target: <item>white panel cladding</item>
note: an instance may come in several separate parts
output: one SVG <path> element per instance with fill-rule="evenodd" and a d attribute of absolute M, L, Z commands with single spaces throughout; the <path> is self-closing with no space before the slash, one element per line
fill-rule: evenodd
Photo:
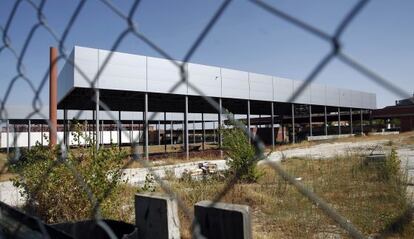
<path fill-rule="evenodd" d="M 98 70 L 98 56 L 99 52 L 98 49 L 87 48 L 81 47 L 75 47 L 74 52 L 74 61 L 77 66 L 74 71 L 74 83 L 76 87 L 90 87 L 90 81 L 93 81 L 97 74 Z"/>
<path fill-rule="evenodd" d="M 300 89 L 304 83 L 304 81 L 294 80 L 293 81 L 293 92 L 292 96 L 293 98 L 293 94 L 297 94 L 294 100 L 292 101 L 295 103 L 305 104 L 309 104 L 310 102 L 310 85 L 308 85 L 304 88 L 303 89 L 299 95 L 299 89 Z"/>
<path fill-rule="evenodd" d="M 205 95 L 213 97 L 221 97 L 221 76 L 219 67 L 214 67 L 197 64 L 190 63 L 187 65 L 188 69 L 188 79 L 190 83 L 198 89 L 202 91 Z M 188 86 L 188 95 L 199 95 L 199 93 L 195 91 L 192 87 Z"/>
<path fill-rule="evenodd" d="M 74 69 L 73 64 L 70 63 L 66 62 L 66 63 L 63 67 L 60 73 L 59 73 L 57 86 L 58 92 L 58 102 L 64 98 L 70 91 L 73 88 L 74 84 Z M 73 63 L 74 61 L 74 52 L 72 51 L 69 57 L 69 58 L 72 62 Z"/>
<path fill-rule="evenodd" d="M 369 94 L 363 94 L 362 97 L 362 108 L 370 108 L 370 100 L 371 102 Z"/>
<path fill-rule="evenodd" d="M 151 57 L 147 57 L 147 72 L 148 86 L 147 90 L 150 92 L 162 93 L 183 94 L 187 94 L 187 82 L 181 82 L 181 78 L 180 69 L 174 64 L 170 60 L 158 58 Z M 180 83 L 177 88 L 177 83 Z"/>
<path fill-rule="evenodd" d="M 347 107 L 351 106 L 352 102 L 352 91 L 350 90 L 344 89 L 340 89 L 340 106 L 343 107 Z"/>
<path fill-rule="evenodd" d="M 340 95 L 340 90 L 338 88 L 330 87 L 327 86 L 326 89 L 326 105 L 329 106 L 340 106 L 340 101 L 339 103 Z"/>
<path fill-rule="evenodd" d="M 250 99 L 257 100 L 268 101 L 272 101 L 273 99 L 273 81 L 272 76 L 264 75 L 263 74 L 249 73 L 250 91 Z"/>
<path fill-rule="evenodd" d="M 248 98 L 249 94 L 249 88 L 248 73 L 246 72 L 228 69 L 222 68 L 221 72 L 222 76 L 222 97 L 227 98 L 239 98 L 244 99 Z"/>
<path fill-rule="evenodd" d="M 144 56 L 128 54 L 124 53 L 114 52 L 110 57 L 99 78 L 99 88 L 104 89 L 128 90 L 135 91 L 147 91 L 146 72 L 146 57 Z M 102 68 L 111 51 L 99 50 L 99 67 Z"/>
<path fill-rule="evenodd" d="M 326 90 L 326 85 L 322 84 L 311 83 L 311 104 L 320 105 L 325 105 L 326 99 L 326 94 L 325 96 Z"/>
<path fill-rule="evenodd" d="M 363 93 L 362 92 L 353 90 L 352 93 L 351 106 L 355 108 L 361 108 L 362 106 L 362 97 Z"/>
<path fill-rule="evenodd" d="M 376 101 L 376 94 L 372 93 L 368 93 L 370 96 L 370 107 L 371 109 L 375 109 L 377 108 Z"/>
<path fill-rule="evenodd" d="M 274 101 L 281 102 L 288 102 L 288 101 L 292 95 L 293 91 L 293 81 L 289 79 L 274 77 L 273 76 L 273 81 L 274 81 L 273 85 L 274 91 Z"/>

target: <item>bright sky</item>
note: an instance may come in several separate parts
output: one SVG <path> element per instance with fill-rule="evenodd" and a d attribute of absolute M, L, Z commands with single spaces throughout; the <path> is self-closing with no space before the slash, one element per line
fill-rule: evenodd
<path fill-rule="evenodd" d="M 244 0 L 235 0 L 229 6 L 190 61 L 203 64 L 212 65 L 302 80 L 308 76 L 317 63 L 330 49 L 330 45 L 326 42 Z M 369 68 L 411 94 L 414 90 L 414 36 L 413 32 L 414 14 L 414 1 L 406 0 L 376 0 L 370 2 L 354 20 L 341 39 L 345 52 Z M 135 15 L 134 19 L 140 31 L 174 58 L 182 59 L 198 35 L 221 3 L 217 0 L 204 1 L 200 0 L 142 0 Z M 88 0 L 81 11 L 65 43 L 68 53 L 74 45 L 106 49 L 111 49 L 118 36 L 126 28 L 127 24 L 99 0 Z M 312 1 L 287 0 L 266 2 L 332 35 L 340 21 L 357 1 L 340 1 L 324 0 Z M 398 97 L 337 60 L 333 60 L 315 81 L 334 86 L 377 93 L 377 107 L 393 104 Z M 25 73 L 37 88 L 48 68 L 49 47 L 58 45 L 44 28 L 39 28 L 33 35 L 23 61 Z M 22 1 L 13 17 L 8 33 L 12 47 L 20 54 L 31 29 L 37 21 L 36 11 L 26 1 Z M 44 14 L 48 25 L 60 36 L 79 1 L 66 1 L 50 0 L 45 3 Z M 6 90 L 13 77 L 17 75 L 16 67 L 17 61 L 8 49 L 0 51 L 0 98 L 4 100 Z M 8 107 L 15 105 L 30 105 L 34 95 L 27 83 L 19 79 L 14 85 L 7 102 Z M 160 56 L 143 42 L 129 34 L 118 48 L 117 51 L 154 56 Z M 0 5 L 0 26 L 4 28 L 15 1 L 11 0 L 1 0 Z M 126 14 L 134 1 L 112 1 L 115 6 Z M 47 83 L 40 94 L 46 106 L 48 88 Z M 35 4 L 41 2 L 34 0 Z"/>

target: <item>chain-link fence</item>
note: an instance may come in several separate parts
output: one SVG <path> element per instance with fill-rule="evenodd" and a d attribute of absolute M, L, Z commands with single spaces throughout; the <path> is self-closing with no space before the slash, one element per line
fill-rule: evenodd
<path fill-rule="evenodd" d="M 125 28 L 115 39 L 108 55 L 95 76 L 90 79 L 71 59 L 66 53 L 67 39 L 73 29 L 79 14 L 83 11 L 86 1 L 82 0 L 78 3 L 69 20 L 60 35 L 48 24 L 48 20 L 44 13 L 44 8 L 47 1 L 43 0 L 38 3 L 31 0 L 21 0 L 15 2 L 6 22 L 0 26 L 2 40 L 0 48 L 0 56 L 6 52 L 11 53 L 17 61 L 16 74 L 7 84 L 3 81 L 3 86 L 7 88 L 6 93 L 1 99 L 1 119 L 4 123 L 8 118 L 8 110 L 6 106 L 11 92 L 18 81 L 26 82 L 35 96 L 32 102 L 32 111 L 27 117 L 37 116 L 47 119 L 48 115 L 43 115 L 42 111 L 41 92 L 45 89 L 49 76 L 49 68 L 45 68 L 45 73 L 40 84 L 36 86 L 26 74 L 23 62 L 28 48 L 35 47 L 30 44 L 35 34 L 42 29 L 54 39 L 59 51 L 57 62 L 68 63 L 72 64 L 76 71 L 86 79 L 97 95 L 100 90 L 95 87 L 96 83 L 115 51 L 122 45 L 125 38 L 131 36 L 141 43 L 145 44 L 175 65 L 181 73 L 181 79 L 168 92 L 173 92 L 183 84 L 188 84 L 188 87 L 198 94 L 218 112 L 220 112 L 248 135 L 255 150 L 255 157 L 250 160 L 255 163 L 261 162 L 269 166 L 280 176 L 289 183 L 347 232 L 352 238 L 365 238 L 364 234 L 350 221 L 339 213 L 328 203 L 283 169 L 280 164 L 267 160 L 264 144 L 258 137 L 254 137 L 249 129 L 229 111 L 221 108 L 217 101 L 206 95 L 194 85 L 187 81 L 188 74 L 185 65 L 189 62 L 208 36 L 210 32 L 231 5 L 231 0 L 223 1 L 188 50 L 181 62 L 175 61 L 168 53 L 149 38 L 139 31 L 136 24 L 133 20 L 141 1 L 135 1 L 127 13 L 121 10 L 112 2 L 108 0 L 102 0 L 101 3 L 112 11 L 125 22 Z M 319 61 L 297 90 L 289 98 L 288 102 L 293 102 L 318 76 L 325 67 L 335 58 L 365 76 L 367 80 L 372 81 L 389 91 L 403 98 L 411 97 L 401 88 L 367 68 L 356 59 L 344 52 L 342 48 L 341 37 L 343 33 L 357 15 L 362 13 L 369 1 L 365 0 L 358 1 L 350 10 L 340 22 L 332 35 L 293 16 L 264 1 L 251 0 L 251 7 L 263 9 L 263 11 L 287 22 L 294 28 L 298 28 L 317 37 L 331 46 L 329 52 Z M 65 146 L 64 142 L 59 142 L 61 146 L 58 158 L 43 171 L 43 178 L 47 178 L 53 167 L 63 164 L 67 167 L 90 201 L 93 218 L 99 226 L 103 228 L 110 237 L 116 237 L 100 216 L 101 202 L 111 193 L 112 187 L 108 188 L 98 200 L 89 187 L 82 174 L 71 164 L 66 161 L 69 148 Z M 31 29 L 25 40 L 21 51 L 17 51 L 9 36 L 16 13 L 25 4 L 29 4 L 37 16 L 37 22 L 33 22 Z M 186 206 L 181 197 L 170 185 L 154 173 L 155 179 L 164 192 L 176 198 L 180 209 L 187 217 L 193 220 L 191 209 Z M 132 143 L 133 156 L 121 167 L 124 169 L 137 162 L 152 172 L 154 165 L 149 161 L 141 159 L 138 143 Z M 219 202 L 238 181 L 240 174 L 236 172 L 232 177 L 226 180 L 226 184 L 216 195 L 212 202 Z M 193 221 L 192 233 L 194 237 L 201 238 L 196 221 Z M 98 103 L 105 112 L 111 112 L 111 108 L 101 99 Z M 117 116 L 109 113 L 112 121 L 122 128 Z M 17 150 L 15 153 L 10 155 L 12 161 L 18 161 L 19 154 Z M 90 100 L 95 101 L 97 97 L 93 96 Z M 81 110 L 74 118 L 80 117 Z M 398 221 L 394 223 L 408 223 L 402 221 Z M 4 165 L 2 173 L 7 169 Z M 411 213 L 411 207 L 406 213 Z M 387 229 L 382 234 L 387 235 Z M 38 182 L 40 187 L 43 182 Z M 45 233 L 43 237 L 49 237 Z M 139 138 L 134 141 L 138 142 Z"/>

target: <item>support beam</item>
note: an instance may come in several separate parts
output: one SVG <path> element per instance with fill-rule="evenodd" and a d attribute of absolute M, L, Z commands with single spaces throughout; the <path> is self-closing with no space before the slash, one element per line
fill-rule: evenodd
<path fill-rule="evenodd" d="M 202 150 L 205 150 L 205 134 L 206 136 L 205 131 L 205 126 L 204 117 L 204 113 L 201 113 L 202 123 Z"/>
<path fill-rule="evenodd" d="M 250 127 L 250 100 L 248 100 L 247 103 L 247 127 L 249 134 L 251 134 Z M 249 143 L 251 143 L 251 139 L 249 135 Z"/>
<path fill-rule="evenodd" d="M 100 112 L 99 114 L 100 107 L 99 102 L 100 104 L 100 92 L 98 88 L 95 93 L 95 99 L 96 107 L 95 105 L 96 117 L 96 150 L 99 150 L 100 144 L 100 133 L 99 120 Z"/>
<path fill-rule="evenodd" d="M 353 112 L 352 108 L 349 109 L 350 121 L 350 134 L 353 134 Z"/>
<path fill-rule="evenodd" d="M 185 104 L 184 121 L 184 143 L 186 158 L 188 161 L 189 157 L 189 145 L 188 128 L 188 96 L 185 96 Z"/>
<path fill-rule="evenodd" d="M 328 133 L 328 129 L 327 116 L 327 108 L 328 107 L 324 106 L 324 122 L 325 134 L 327 137 Z"/>
<path fill-rule="evenodd" d="M 338 107 L 338 134 L 341 135 L 341 118 L 340 107 Z"/>
<path fill-rule="evenodd" d="M 174 142 L 174 127 L 173 122 L 171 119 L 170 134 L 170 142 L 172 146 L 174 144 L 173 140 Z"/>
<path fill-rule="evenodd" d="M 166 112 L 164 112 L 164 152 L 167 153 L 167 136 L 166 138 L 167 133 L 167 129 L 166 124 L 167 126 L 166 116 Z"/>
<path fill-rule="evenodd" d="M 9 157 L 10 149 L 10 128 L 9 128 L 10 126 L 8 118 L 6 121 L 6 132 L 7 134 L 6 139 L 7 147 L 6 145 L 7 158 Z"/>
<path fill-rule="evenodd" d="M 149 160 L 149 150 L 148 146 L 149 136 L 148 132 L 149 128 L 148 123 L 148 93 L 145 93 L 144 102 L 144 111 L 143 115 L 144 117 L 144 125 L 145 123 L 144 130 L 144 139 L 145 137 L 144 144 L 144 149 L 145 159 L 148 160 Z"/>
<path fill-rule="evenodd" d="M 68 133 L 68 122 L 67 124 L 68 118 L 67 111 L 65 108 L 63 111 L 63 142 L 66 148 L 67 147 L 68 149 L 68 141 L 67 143 L 68 139 L 67 135 Z"/>
<path fill-rule="evenodd" d="M 222 106 L 222 100 L 223 99 L 219 98 L 219 105 L 218 122 L 218 134 L 219 148 L 222 148 L 222 135 L 221 128 L 223 123 L 222 120 L 222 111 L 223 113 Z"/>
<path fill-rule="evenodd" d="M 271 129 L 272 145 L 272 150 L 274 150 L 275 146 L 275 138 L 274 123 L 274 102 L 271 102 Z"/>
<path fill-rule="evenodd" d="M 196 142 L 196 131 L 195 126 L 195 122 L 193 119 L 193 144 L 197 143 Z"/>
<path fill-rule="evenodd" d="M 291 104 L 291 108 L 292 122 L 292 142 L 294 145 L 296 141 L 295 138 L 295 105 L 293 104 Z"/>
<path fill-rule="evenodd" d="M 121 148 L 122 144 L 122 126 L 121 119 L 122 121 L 121 115 L 121 111 L 118 111 L 118 116 L 117 129 L 118 141 L 117 139 L 118 143 L 118 147 Z"/>
<path fill-rule="evenodd" d="M 312 105 L 309 105 L 309 128 L 310 132 L 309 132 L 311 137 L 313 136 L 313 132 L 312 121 Z"/>
<path fill-rule="evenodd" d="M 160 122 L 158 119 L 157 129 L 157 133 L 158 133 L 157 137 L 158 141 L 158 146 L 162 145 L 161 144 L 160 130 L 160 126 L 161 126 Z"/>
<path fill-rule="evenodd" d="M 44 140 L 43 133 L 44 135 L 43 129 L 44 131 L 43 127 L 43 123 L 40 124 L 41 134 L 41 144 L 43 147 L 44 141 Z"/>
<path fill-rule="evenodd" d="M 49 80 L 49 123 L 50 121 L 49 130 L 49 146 L 52 147 L 56 145 L 57 143 L 57 74 L 58 70 L 57 67 L 58 53 L 57 48 L 51 47 L 50 48 L 50 57 Z"/>
<path fill-rule="evenodd" d="M 28 148 L 30 151 L 31 147 L 31 121 L 29 118 L 28 123 Z"/>
<path fill-rule="evenodd" d="M 360 125 L 361 135 L 365 134 L 363 132 L 364 129 L 363 128 L 363 112 L 361 108 L 360 113 Z"/>

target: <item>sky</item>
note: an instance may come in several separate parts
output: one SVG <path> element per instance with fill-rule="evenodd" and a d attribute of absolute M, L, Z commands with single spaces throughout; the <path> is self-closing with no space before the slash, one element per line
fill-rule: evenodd
<path fill-rule="evenodd" d="M 234 0 L 229 6 L 192 57 L 190 62 L 236 69 L 299 80 L 305 79 L 331 47 L 329 43 L 267 12 L 246 0 Z M 414 27 L 414 1 L 406 0 L 371 0 L 345 31 L 340 40 L 344 52 L 362 64 L 401 88 L 411 95 L 414 90 Z M 222 2 L 215 0 L 142 0 L 133 18 L 139 32 L 143 34 L 175 59 L 181 60 Z M 80 12 L 64 44 L 68 54 L 75 45 L 110 50 L 122 31 L 126 29 L 128 23 L 99 0 L 88 0 Z M 270 1 L 266 2 L 291 15 L 329 34 L 333 33 L 341 20 L 357 1 L 346 1 L 318 0 L 311 1 L 301 0 Z M 377 107 L 392 105 L 399 97 L 338 60 L 334 59 L 328 65 L 314 81 L 332 86 L 377 93 Z M 29 44 L 22 59 L 23 71 L 35 88 L 39 88 L 48 69 L 49 61 L 49 46 L 59 46 L 50 33 L 43 27 L 39 27 L 30 38 Z M 31 105 L 34 95 L 28 83 L 21 78 L 15 82 L 9 95 L 5 94 L 17 72 L 17 61 L 10 50 L 5 49 L 0 52 L 0 98 L 3 102 L 7 95 L 6 108 Z M 13 17 L 7 32 L 11 47 L 20 55 L 31 30 L 37 22 L 37 13 L 29 1 L 21 1 Z M 45 22 L 60 39 L 79 1 L 68 1 L 50 0 L 45 3 L 43 13 Z M 159 54 L 133 35 L 128 35 L 120 44 L 116 51 L 159 57 Z M 16 0 L 1 0 L 0 5 L 0 36 L 4 40 L 4 30 Z M 126 15 L 134 1 L 111 1 L 121 11 Z M 40 96 L 46 106 L 48 102 L 48 84 L 41 89 Z M 39 5 L 41 1 L 33 0 L 34 4 Z M 59 62 L 59 69 L 63 66 L 63 62 Z"/>

